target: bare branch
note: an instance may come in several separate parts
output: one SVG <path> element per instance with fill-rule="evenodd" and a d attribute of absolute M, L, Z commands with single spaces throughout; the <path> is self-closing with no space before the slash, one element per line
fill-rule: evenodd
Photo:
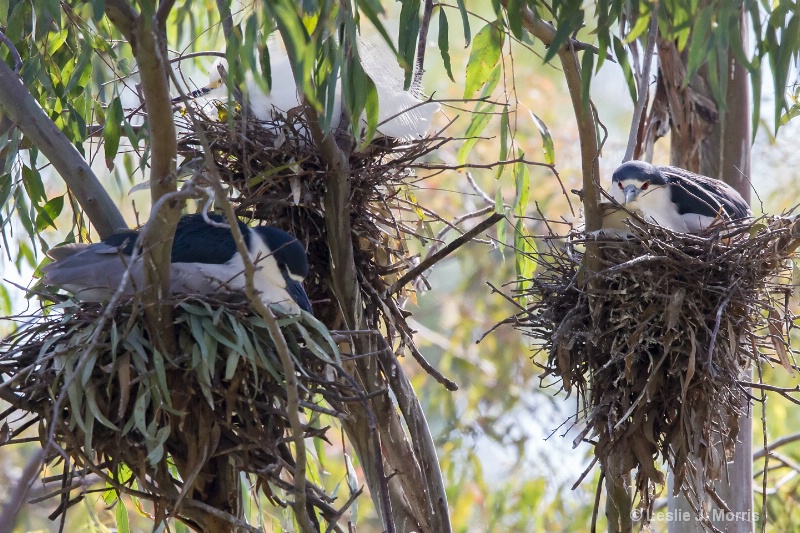
<path fill-rule="evenodd" d="M 0 40 L 9 50 L 14 61 L 14 70 L 18 75 L 22 68 L 23 64 L 21 57 L 18 51 L 11 40 L 6 36 L 4 32 L 0 31 Z"/>
<path fill-rule="evenodd" d="M 395 293 L 407 283 L 414 279 L 435 264 L 446 257 L 479 234 L 491 227 L 504 218 L 504 214 L 494 213 L 485 220 L 451 242 L 439 251 L 423 260 L 419 265 L 409 271 L 393 284 L 389 288 L 386 293 L 390 295 Z"/>
<path fill-rule="evenodd" d="M 425 53 L 427 46 L 427 38 L 433 7 L 433 0 L 425 0 L 422 19 L 419 30 L 414 73 L 411 86 L 412 90 L 416 90 L 420 88 L 422 83 L 422 77 L 424 73 L 424 63 Z"/>
<path fill-rule="evenodd" d="M 658 29 L 658 19 L 656 11 L 651 11 L 650 15 L 651 19 L 647 39 L 646 49 L 644 55 L 641 75 L 638 81 L 637 95 L 637 99 L 633 113 L 626 152 L 622 162 L 626 162 L 632 159 L 636 147 L 639 141 L 638 134 L 644 110 L 648 100 L 650 71 Z M 631 42 L 631 47 L 635 44 Z"/>
<path fill-rule="evenodd" d="M 800 441 L 800 433 L 796 433 L 794 434 L 788 435 L 778 439 L 769 444 L 768 450 L 766 447 L 759 450 L 753 454 L 753 460 L 756 460 L 765 457 L 768 451 L 771 452 L 778 448 L 791 443 L 795 442 Z"/>

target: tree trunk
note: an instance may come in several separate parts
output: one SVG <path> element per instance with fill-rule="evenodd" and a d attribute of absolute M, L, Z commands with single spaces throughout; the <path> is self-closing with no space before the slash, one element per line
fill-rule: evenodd
<path fill-rule="evenodd" d="M 683 95 L 678 90 L 666 91 L 679 98 L 670 98 L 670 119 L 680 127 L 672 129 L 671 164 L 722 180 L 731 185 L 749 202 L 750 198 L 750 145 L 751 131 L 749 79 L 746 69 L 733 58 L 733 53 L 728 52 L 728 81 L 725 111 L 709 113 L 708 103 L 713 101 L 703 70 L 696 80 L 691 80 Z M 727 469 L 727 478 L 714 483 L 713 488 L 734 515 L 727 514 L 720 509 L 705 509 L 712 525 L 722 531 L 733 533 L 752 532 L 754 527 L 752 479 L 752 418 L 748 416 L 738 420 L 739 432 L 734 456 Z M 672 43 L 660 43 L 660 66 L 663 52 L 667 71 L 661 72 L 670 88 L 679 87 L 683 79 L 673 70 L 670 77 L 670 58 L 676 58 L 677 52 Z M 669 509 L 673 517 L 695 516 L 692 507 L 682 494 L 673 496 L 673 478 L 670 472 L 669 485 Z M 669 522 L 667 530 L 671 533 L 704 532 L 701 521 L 676 519 Z M 743 15 L 741 36 L 745 50 L 747 46 L 746 23 Z M 685 70 L 685 61 L 679 61 L 676 65 Z M 682 105 L 673 106 L 673 101 L 681 101 Z M 753 373 L 748 369 L 746 379 Z"/>

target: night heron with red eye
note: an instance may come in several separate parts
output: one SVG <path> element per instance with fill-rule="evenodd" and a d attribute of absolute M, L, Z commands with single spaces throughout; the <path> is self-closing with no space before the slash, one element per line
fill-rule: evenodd
<path fill-rule="evenodd" d="M 714 224 L 747 219 L 751 214 L 748 204 L 738 192 L 724 182 L 671 166 L 657 166 L 641 161 L 630 161 L 617 168 L 613 174 L 611 196 L 628 210 L 641 212 L 645 220 L 676 232 L 699 233 Z"/>

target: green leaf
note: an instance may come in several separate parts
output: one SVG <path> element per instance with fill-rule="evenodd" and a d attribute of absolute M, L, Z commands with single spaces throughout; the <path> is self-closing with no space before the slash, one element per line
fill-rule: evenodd
<path fill-rule="evenodd" d="M 420 23 L 419 15 L 421 0 L 403 0 L 402 5 L 399 23 L 400 25 L 398 43 L 398 50 L 401 61 L 401 66 L 404 70 L 405 74 L 404 85 L 404 90 L 409 90 L 413 75 L 417 41 L 419 35 Z"/>
<path fill-rule="evenodd" d="M 498 186 L 496 192 L 495 197 L 495 201 L 494 212 L 500 214 L 504 213 L 505 209 L 502 192 L 502 187 Z M 503 242 L 502 240 L 498 238 L 499 242 Z"/>
<path fill-rule="evenodd" d="M 63 45 L 68 37 L 69 31 L 66 27 L 60 31 L 56 32 L 50 32 L 45 47 L 47 54 L 51 56 L 55 54 Z"/>
<path fill-rule="evenodd" d="M 327 342 L 329 349 L 328 353 L 333 355 L 337 363 L 341 365 L 342 364 L 341 357 L 338 346 L 331 336 L 327 327 L 321 322 L 309 313 L 303 312 L 302 315 L 303 321 L 306 326 L 309 326 Z"/>
<path fill-rule="evenodd" d="M 115 513 L 116 529 L 118 533 L 129 533 L 130 531 L 128 512 L 126 507 L 122 501 L 118 499 L 116 506 Z"/>
<path fill-rule="evenodd" d="M 105 14 L 105 8 L 106 4 L 105 0 L 92 0 L 91 2 L 93 10 L 93 17 L 95 21 L 101 20 Z"/>
<path fill-rule="evenodd" d="M 466 139 L 457 152 L 457 159 L 459 164 L 462 165 L 466 162 L 467 157 L 472 148 L 479 139 L 479 136 L 489 122 L 492 116 L 489 112 L 490 105 L 484 105 L 473 114 L 470 123 L 465 134 Z"/>
<path fill-rule="evenodd" d="M 648 28 L 650 23 L 650 17 L 646 14 L 640 14 L 631 30 L 624 37 L 623 41 L 626 45 L 632 42 L 640 36 L 644 34 Z"/>
<path fill-rule="evenodd" d="M 115 431 L 120 431 L 110 420 L 108 420 L 99 407 L 95 399 L 96 391 L 93 384 L 90 384 L 84 391 L 86 402 L 92 417 L 108 428 Z"/>
<path fill-rule="evenodd" d="M 266 2 L 265 7 L 272 10 L 271 13 L 275 19 L 288 55 L 293 66 L 292 70 L 300 95 L 305 97 L 313 107 L 319 111 L 322 107 L 314 90 L 312 73 L 314 64 L 313 47 L 309 46 L 310 37 L 296 11 L 296 5 L 292 2 L 284 0 L 279 2 Z"/>
<path fill-rule="evenodd" d="M 366 90 L 365 109 L 367 121 L 367 129 L 360 147 L 360 151 L 366 149 L 371 142 L 377 130 L 379 119 L 379 104 L 378 95 L 375 83 L 366 75 L 367 82 L 364 86 Z"/>
<path fill-rule="evenodd" d="M 612 40 L 615 57 L 623 72 L 631 98 L 633 102 L 637 102 L 637 89 L 635 80 L 623 43 L 617 37 L 612 35 Z"/>
<path fill-rule="evenodd" d="M 530 282 L 536 269 L 536 264 L 533 258 L 537 251 L 534 239 L 529 235 L 523 219 L 519 218 L 516 223 L 514 236 L 515 254 L 515 265 L 517 277 L 519 285 L 518 289 L 523 291 L 530 286 Z"/>
<path fill-rule="evenodd" d="M 240 357 L 240 353 L 236 350 L 230 350 L 228 356 L 226 363 L 226 367 L 224 377 L 225 381 L 230 381 L 234 377 L 236 370 L 238 366 L 238 362 Z"/>
<path fill-rule="evenodd" d="M 713 6 L 708 6 L 701 10 L 694 23 L 689 47 L 686 76 L 684 80 L 684 86 L 688 84 L 688 80 L 695 75 L 700 66 L 707 60 L 707 56 L 709 49 L 712 45 L 709 35 L 711 32 L 711 19 L 713 11 Z"/>
<path fill-rule="evenodd" d="M 546 125 L 539 117 L 529 110 L 530 115 L 537 127 L 542 138 L 543 144 L 543 150 L 546 163 L 552 165 L 555 163 L 554 144 L 552 137 Z"/>
<path fill-rule="evenodd" d="M 504 35 L 496 23 L 489 23 L 481 29 L 475 37 L 466 69 L 465 89 L 463 95 L 464 99 L 471 98 L 477 90 L 484 86 L 500 59 L 504 40 Z"/>
<path fill-rule="evenodd" d="M 300 333 L 306 343 L 306 345 L 316 357 L 327 363 L 334 363 L 333 359 L 330 356 L 313 338 L 310 334 L 308 330 L 299 323 L 294 326 Z"/>
<path fill-rule="evenodd" d="M 42 206 L 34 206 L 38 214 L 36 222 L 36 226 L 37 232 L 40 232 L 49 226 L 57 230 L 55 219 L 59 216 L 62 211 L 64 204 L 64 194 L 53 198 L 48 201 Z"/>
<path fill-rule="evenodd" d="M 500 134 L 500 151 L 498 161 L 502 162 L 507 159 L 508 151 L 509 118 L 508 107 L 506 106 L 503 110 L 501 117 Z M 500 179 L 506 167 L 505 163 L 498 166 L 495 175 L 495 179 Z"/>
<path fill-rule="evenodd" d="M 9 5 L 9 0 L 0 0 L 0 26 L 6 27 L 7 25 Z"/>
<path fill-rule="evenodd" d="M 516 39 L 521 40 L 523 39 L 523 33 L 522 22 L 523 18 L 522 14 L 527 5 L 526 0 L 509 0 L 507 4 L 506 10 L 508 14 L 508 26 L 512 34 Z"/>
<path fill-rule="evenodd" d="M 170 434 L 170 426 L 166 426 L 158 429 L 155 433 L 154 438 L 147 438 L 147 446 L 149 450 L 147 457 L 149 463 L 154 466 L 161 462 L 164 454 L 164 445 Z M 155 421 L 151 426 L 150 430 L 155 429 Z"/>
<path fill-rule="evenodd" d="M 516 193 L 513 205 L 514 213 L 517 217 L 523 217 L 528 203 L 530 184 L 530 174 L 527 166 L 523 161 L 519 161 L 514 164 L 514 172 Z M 516 157 L 521 160 L 524 159 L 524 152 L 520 149 Z"/>
<path fill-rule="evenodd" d="M 451 81 L 455 82 L 454 77 L 452 72 L 451 59 L 449 51 L 449 27 L 445 11 L 446 10 L 439 8 L 439 22 L 438 45 L 443 62 L 444 67 L 448 76 Z"/>
<path fill-rule="evenodd" d="M 8 173 L 4 173 L 0 178 L 0 205 L 5 205 L 11 193 L 12 185 L 12 176 Z"/>
<path fill-rule="evenodd" d="M 465 6 L 464 0 L 457 0 L 457 5 L 461 16 L 465 41 L 465 48 L 469 47 L 471 42 L 471 31 L 469 21 L 468 13 Z"/>
<path fill-rule="evenodd" d="M 164 356 L 157 350 L 153 350 L 152 359 L 156 372 L 158 386 L 162 393 L 166 404 L 171 405 L 170 392 L 166 375 L 166 371 L 164 363 Z"/>
<path fill-rule="evenodd" d="M 46 201 L 46 195 L 40 172 L 39 171 L 26 165 L 23 165 L 22 172 L 23 184 L 27 193 L 28 197 L 33 204 L 37 204 L 42 201 Z"/>
<path fill-rule="evenodd" d="M 104 150 L 106 165 L 109 170 L 113 169 L 114 165 L 113 161 L 117 154 L 119 146 L 122 129 L 122 123 L 124 116 L 122 105 L 119 96 L 115 96 L 112 100 L 106 113 L 106 121 L 103 132 Z"/>

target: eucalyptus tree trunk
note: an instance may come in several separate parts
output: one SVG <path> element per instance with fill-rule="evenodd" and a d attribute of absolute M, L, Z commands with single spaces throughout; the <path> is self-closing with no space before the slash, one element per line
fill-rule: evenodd
<path fill-rule="evenodd" d="M 673 43 L 662 41 L 659 45 L 659 73 L 667 90 L 671 124 L 671 163 L 698 173 L 722 180 L 734 187 L 749 204 L 750 198 L 750 145 L 751 131 L 749 78 L 746 69 L 733 58 L 733 52 L 728 51 L 728 80 L 725 109 L 717 109 L 708 82 L 708 71 L 704 70 L 683 89 L 679 89 L 685 73 L 686 58 L 679 57 Z M 711 524 L 718 529 L 727 533 L 752 532 L 754 527 L 752 477 L 752 416 L 744 416 L 737 421 L 739 429 L 734 457 L 727 467 L 727 478 L 714 483 L 714 489 L 733 514 L 729 514 L 723 509 L 707 509 Z M 673 497 L 673 478 L 670 474 L 669 509 L 673 517 L 695 516 L 692 507 L 682 494 Z M 670 533 L 704 532 L 700 520 L 670 520 L 667 528 Z M 746 23 L 743 16 L 741 37 L 745 50 L 747 46 Z"/>

